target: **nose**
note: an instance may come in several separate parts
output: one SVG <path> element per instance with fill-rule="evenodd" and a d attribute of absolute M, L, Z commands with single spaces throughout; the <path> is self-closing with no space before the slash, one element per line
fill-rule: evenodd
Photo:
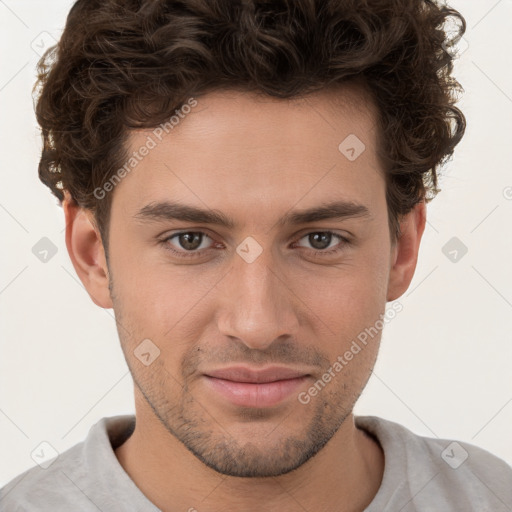
<path fill-rule="evenodd" d="M 286 273 L 276 265 L 270 250 L 264 250 L 254 261 L 248 262 L 236 254 L 230 271 L 219 285 L 221 290 L 221 304 L 217 314 L 218 328 L 223 335 L 238 339 L 251 349 L 265 350 L 278 338 L 295 337 L 299 322 L 297 314 L 297 300 L 286 277 Z"/>

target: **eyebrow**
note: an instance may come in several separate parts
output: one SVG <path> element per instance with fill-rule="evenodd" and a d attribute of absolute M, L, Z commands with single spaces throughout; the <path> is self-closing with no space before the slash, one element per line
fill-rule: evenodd
<path fill-rule="evenodd" d="M 140 209 L 133 217 L 143 222 L 152 222 L 172 220 L 178 220 L 187 222 L 217 225 L 227 228 L 234 228 L 237 224 L 231 219 L 218 210 L 206 209 L 174 202 L 162 201 L 151 203 Z M 276 223 L 281 226 L 305 224 L 328 219 L 363 218 L 371 218 L 372 216 L 369 209 L 365 205 L 351 201 L 335 201 L 320 206 L 307 209 L 288 212 Z"/>

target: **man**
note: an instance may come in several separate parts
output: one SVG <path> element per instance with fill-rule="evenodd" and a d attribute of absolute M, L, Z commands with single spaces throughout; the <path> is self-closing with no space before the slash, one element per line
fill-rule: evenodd
<path fill-rule="evenodd" d="M 72 8 L 55 54 L 47 54 L 39 69 L 40 92 L 36 110 L 44 141 L 39 176 L 62 202 L 66 218 L 66 245 L 77 273 L 95 304 L 114 309 L 121 345 L 134 381 L 136 415 L 105 418 L 92 427 L 86 440 L 58 456 L 46 469 L 34 467 L 4 486 L 0 502 L 5 510 L 198 511 L 504 511 L 512 509 L 512 468 L 492 454 L 469 444 L 421 437 L 395 423 L 374 416 L 353 416 L 353 408 L 373 371 L 383 325 L 412 281 L 426 218 L 426 203 L 437 191 L 437 170 L 461 139 L 466 122 L 454 104 L 451 55 L 441 26 L 448 16 L 463 17 L 430 1 L 280 1 L 186 0 L 181 1 L 79 0 Z"/>

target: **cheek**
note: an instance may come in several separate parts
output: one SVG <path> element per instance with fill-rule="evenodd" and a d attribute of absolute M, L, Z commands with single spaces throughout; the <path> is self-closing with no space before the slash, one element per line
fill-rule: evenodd
<path fill-rule="evenodd" d="M 386 264 L 381 255 L 377 258 L 368 258 L 364 261 L 356 262 L 352 261 L 332 269 L 327 273 L 310 274 L 304 277 L 300 285 L 300 294 L 310 311 L 320 319 L 324 325 L 326 332 L 332 335 L 342 335 L 343 339 L 348 335 L 354 335 L 356 331 L 372 325 L 385 308 L 388 273 Z"/>
<path fill-rule="evenodd" d="M 124 256 L 115 261 L 113 267 L 116 317 L 122 325 L 119 329 L 120 336 L 127 349 L 131 352 L 145 339 L 150 339 L 160 350 L 159 361 L 166 361 L 166 367 L 175 374 L 182 354 L 199 340 L 204 323 L 211 319 L 206 309 L 209 303 L 207 299 L 219 278 L 217 272 L 194 271 L 192 266 L 177 267 L 161 262 L 146 263 L 142 258 L 137 259 Z"/>

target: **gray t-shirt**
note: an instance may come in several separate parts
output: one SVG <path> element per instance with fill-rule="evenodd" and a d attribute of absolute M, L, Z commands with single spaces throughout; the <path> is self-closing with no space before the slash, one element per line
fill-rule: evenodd
<path fill-rule="evenodd" d="M 442 439 L 435 439 L 419 436 L 399 424 L 374 416 L 355 416 L 356 425 L 374 436 L 383 448 L 385 456 L 385 465 L 382 483 L 372 502 L 363 512 L 512 512 L 512 467 L 488 452 L 470 444 Z M 86 439 L 56 457 L 50 465 L 45 461 L 46 469 L 36 466 L 19 475 L 0 490 L 0 510 L 7 512 L 31 512 L 35 511 L 56 512 L 124 512 L 128 511 L 155 512 L 159 511 L 140 490 L 120 465 L 113 450 L 122 443 L 133 433 L 135 418 L 132 414 L 103 418 L 91 427 Z"/>

